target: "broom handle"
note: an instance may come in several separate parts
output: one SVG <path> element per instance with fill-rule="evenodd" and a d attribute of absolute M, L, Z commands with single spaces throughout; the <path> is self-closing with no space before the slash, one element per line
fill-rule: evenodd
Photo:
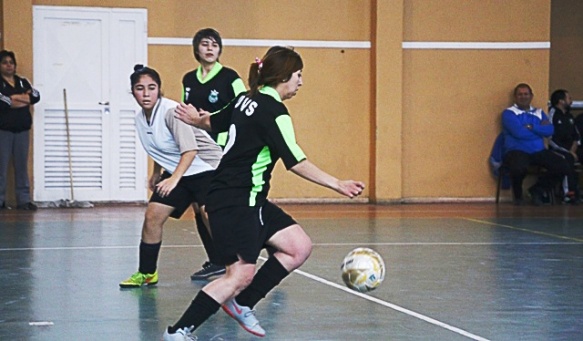
<path fill-rule="evenodd" d="M 68 161 L 69 167 L 70 189 L 71 201 L 74 201 L 73 180 L 72 164 L 71 145 L 70 139 L 69 120 L 68 113 L 67 98 L 66 89 L 63 89 L 64 105 L 65 115 L 66 133 L 67 141 Z"/>

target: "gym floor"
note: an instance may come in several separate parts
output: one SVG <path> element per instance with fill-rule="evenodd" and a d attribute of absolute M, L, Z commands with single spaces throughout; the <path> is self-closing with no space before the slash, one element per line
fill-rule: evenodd
<path fill-rule="evenodd" d="M 353 205 L 281 205 L 306 229 L 314 244 L 313 254 L 301 268 L 289 277 L 257 306 L 257 316 L 267 333 L 265 340 L 582 340 L 583 331 L 583 207 L 560 205 L 539 207 L 484 204 Z M 0 340 L 160 340 L 165 327 L 175 322 L 205 282 L 192 282 L 189 277 L 206 259 L 190 213 L 166 224 L 159 265 L 160 283 L 155 287 L 120 291 L 118 283 L 137 270 L 138 245 L 145 206 L 116 206 L 79 209 L 40 209 L 35 212 L 12 210 L 0 212 Z M 344 256 L 355 247 L 371 247 L 383 256 L 387 269 L 385 281 L 378 289 L 365 295 L 345 289 L 340 276 L 340 264 Z M 260 340 L 242 329 L 220 310 L 195 332 L 200 340 Z"/>

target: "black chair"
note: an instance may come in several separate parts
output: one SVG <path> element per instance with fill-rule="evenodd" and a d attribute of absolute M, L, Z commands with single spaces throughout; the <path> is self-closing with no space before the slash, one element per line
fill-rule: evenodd
<path fill-rule="evenodd" d="M 502 166 L 499 168 L 497 180 L 496 203 L 498 205 L 500 198 L 500 193 L 502 185 L 502 177 L 509 174 L 509 169 L 503 163 Z M 527 167 L 527 176 L 536 176 L 538 177 L 543 175 L 547 172 L 546 168 L 539 166 L 533 166 L 535 165 Z M 550 204 L 553 205 L 555 204 L 556 192 L 554 188 L 551 188 L 548 193 L 550 198 Z"/>

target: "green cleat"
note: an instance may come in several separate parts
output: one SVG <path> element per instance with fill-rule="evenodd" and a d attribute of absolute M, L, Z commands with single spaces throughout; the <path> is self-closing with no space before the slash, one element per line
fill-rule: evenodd
<path fill-rule="evenodd" d="M 144 285 L 156 285 L 158 282 L 158 273 L 157 271 L 152 274 L 144 274 L 140 272 L 136 272 L 127 279 L 119 283 L 120 288 L 138 288 Z"/>

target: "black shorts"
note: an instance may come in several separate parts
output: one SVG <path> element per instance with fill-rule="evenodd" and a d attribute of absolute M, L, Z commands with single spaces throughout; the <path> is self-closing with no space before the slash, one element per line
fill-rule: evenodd
<path fill-rule="evenodd" d="M 189 176 L 182 177 L 174 189 L 170 193 L 167 197 L 162 197 L 154 191 L 149 201 L 163 204 L 169 206 L 174 207 L 174 209 L 170 216 L 171 217 L 176 219 L 180 218 L 185 211 L 192 203 L 196 203 L 200 206 L 205 205 L 209 185 L 212 178 L 213 170 Z M 164 171 L 161 177 L 160 181 L 168 178 L 172 175 Z"/>
<path fill-rule="evenodd" d="M 217 256 L 218 258 L 210 262 L 223 265 L 230 265 L 237 261 L 239 255 L 245 262 L 255 264 L 262 248 L 266 247 L 265 243 L 277 232 L 297 223 L 294 219 L 273 203 L 266 201 L 264 205 L 260 207 L 237 206 L 222 208 L 208 213 L 212 234 Z"/>

